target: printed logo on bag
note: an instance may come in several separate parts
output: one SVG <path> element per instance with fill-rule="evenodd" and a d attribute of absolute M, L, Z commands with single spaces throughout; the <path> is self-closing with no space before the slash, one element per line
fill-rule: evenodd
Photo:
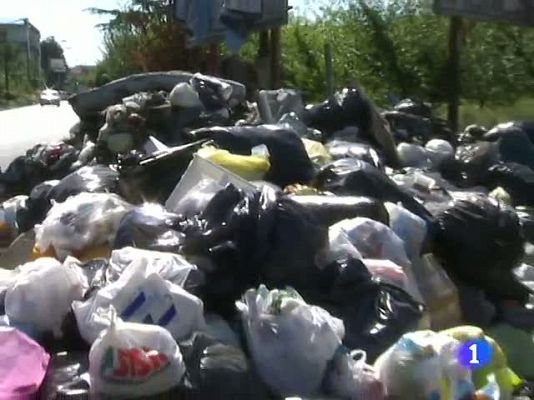
<path fill-rule="evenodd" d="M 144 382 L 168 367 L 170 363 L 169 358 L 156 350 L 151 350 L 146 348 L 122 349 L 118 349 L 110 347 L 106 351 L 102 361 L 101 370 L 101 376 L 104 380 L 135 383 Z"/>

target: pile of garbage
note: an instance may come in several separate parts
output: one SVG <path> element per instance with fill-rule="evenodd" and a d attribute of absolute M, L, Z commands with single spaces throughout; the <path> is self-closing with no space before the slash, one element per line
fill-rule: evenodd
<path fill-rule="evenodd" d="M 69 99 L 81 120 L 65 143 L 38 145 L 14 161 L 0 177 L 3 202 L 0 209 L 0 234 L 7 249 L 0 259 L 0 389 L 1 398 L 75 399 L 80 398 L 267 399 L 429 399 L 444 400 L 529 398 L 534 377 L 534 124 L 515 122 L 493 128 L 469 127 L 460 135 L 454 135 L 426 104 L 408 100 L 381 114 L 359 88 L 346 88 L 320 104 L 306 106 L 297 90 L 261 91 L 255 104 L 247 101 L 243 85 L 199 74 L 159 73 L 128 77 Z"/>

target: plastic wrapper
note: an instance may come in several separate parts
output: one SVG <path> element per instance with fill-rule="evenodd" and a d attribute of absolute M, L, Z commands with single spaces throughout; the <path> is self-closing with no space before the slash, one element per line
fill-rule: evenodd
<path fill-rule="evenodd" d="M 198 400 L 211 400 L 216 398 L 227 399 L 251 399 L 266 400 L 270 398 L 265 384 L 261 381 L 247 357 L 241 348 L 223 342 L 203 333 L 195 333 L 189 341 L 179 343 L 187 369 L 188 378 L 191 384 L 190 392 L 193 399 Z"/>
<path fill-rule="evenodd" d="M 292 130 L 276 125 L 261 125 L 259 126 L 225 127 L 204 128 L 191 132 L 193 139 L 211 139 L 221 148 L 225 149 L 235 154 L 250 155 L 253 148 L 264 144 L 268 150 L 271 167 L 264 179 L 281 187 L 296 183 L 307 183 L 312 179 L 314 171 L 312 162 L 300 137 Z"/>
<path fill-rule="evenodd" d="M 382 203 L 374 199 L 363 197 L 341 196 L 298 195 L 296 196 L 290 196 L 292 200 L 306 208 L 322 225 L 329 226 L 334 224 L 342 220 L 360 217 L 366 217 L 384 223 L 388 223 L 388 219 L 387 211 Z"/>
<path fill-rule="evenodd" d="M 360 160 L 348 159 L 342 159 L 327 165 L 321 169 L 315 180 L 315 184 L 319 189 L 332 192 L 338 195 L 367 196 L 383 201 L 388 201 L 394 203 L 400 203 L 411 212 L 428 221 L 432 220 L 430 213 L 412 197 L 403 191 L 383 172 L 369 164 Z"/>
<path fill-rule="evenodd" d="M 347 351 L 337 353 L 335 358 L 331 362 L 329 370 L 325 378 L 329 393 L 339 398 L 354 400 L 364 399 L 373 400 L 385 400 L 385 389 L 383 385 L 379 380 L 375 370 L 366 363 L 366 354 L 362 351 L 355 351 L 351 353 Z"/>
<path fill-rule="evenodd" d="M 262 180 L 271 167 L 268 158 L 254 155 L 246 156 L 233 154 L 225 150 L 221 150 L 210 147 L 204 147 L 197 152 L 198 156 L 205 158 L 247 180 Z"/>
<path fill-rule="evenodd" d="M 427 152 L 425 148 L 419 145 L 406 143 L 402 143 L 397 146 L 397 150 L 401 163 L 404 167 L 427 168 L 431 166 L 431 161 Z"/>
<path fill-rule="evenodd" d="M 44 379 L 49 363 L 50 357 L 41 346 L 23 333 L 13 328 L 0 327 L 0 354 L 2 354 L 2 361 L 0 364 L 0 396 L 5 399 L 25 399 L 36 398 L 40 387 Z"/>
<path fill-rule="evenodd" d="M 90 298 L 84 302 L 76 302 L 72 304 L 81 335 L 89 343 L 93 343 L 101 332 L 110 324 L 106 316 L 110 308 L 115 308 L 120 318 L 126 321 L 160 325 L 170 332 L 177 340 L 186 339 L 192 332 L 204 328 L 203 305 L 201 300 L 186 291 L 181 287 L 166 280 L 161 275 L 160 266 L 156 265 L 149 260 L 140 258 L 129 264 L 117 281 L 99 290 Z"/>
<path fill-rule="evenodd" d="M 70 310 L 71 303 L 75 300 L 81 300 L 85 291 L 87 284 L 79 267 L 69 263 L 63 265 L 54 259 L 44 258 L 37 261 L 28 263 L 22 266 L 19 273 L 13 283 L 7 290 L 5 300 L 5 310 L 7 315 L 12 323 L 28 325 L 38 335 L 47 332 L 52 332 L 57 338 L 62 336 L 61 326 L 65 317 Z"/>
<path fill-rule="evenodd" d="M 180 220 L 178 215 L 170 213 L 158 204 L 153 204 L 147 203 L 126 213 L 121 220 L 115 235 L 113 243 L 113 249 L 119 249 L 130 246 L 134 246 L 142 249 L 173 252 L 178 250 L 184 239 L 184 235 L 175 228 Z"/>
<path fill-rule="evenodd" d="M 129 399 L 165 393 L 179 385 L 186 371 L 182 355 L 178 346 L 168 331 L 158 326 L 123 322 L 112 316 L 112 323 L 95 342 L 91 348 L 89 356 L 89 369 L 92 393 L 105 395 L 120 399 Z"/>
<path fill-rule="evenodd" d="M 482 339 L 486 341 L 492 349 L 493 355 L 489 364 L 483 368 L 479 369 L 473 371 L 472 378 L 474 384 L 477 389 L 481 389 L 495 381 L 499 387 L 501 399 L 506 400 L 512 399 L 512 394 L 515 388 L 521 384 L 521 379 L 509 368 L 506 356 L 499 344 L 490 337 L 485 335 L 484 331 L 477 327 L 469 326 L 461 326 L 449 329 L 441 332 L 463 343 L 474 340 L 478 340 Z"/>
<path fill-rule="evenodd" d="M 43 223 L 35 227 L 36 237 L 36 247 L 42 252 L 52 248 L 60 261 L 69 255 L 76 255 L 81 252 L 95 246 L 112 244 L 122 218 L 132 207 L 117 195 L 101 193 L 82 193 L 68 199 L 62 203 L 56 203 L 49 212 Z"/>
<path fill-rule="evenodd" d="M 262 284 L 258 290 L 252 289 L 245 293 L 241 302 L 235 303 L 241 313 L 248 346 L 259 374 L 264 382 L 276 393 L 282 395 L 311 395 L 318 394 L 328 364 L 341 344 L 344 333 L 343 322 L 319 307 L 308 305 L 296 291 L 290 289 L 283 291 L 276 290 L 270 291 Z"/>
<path fill-rule="evenodd" d="M 519 265 L 524 253 L 524 247 L 525 241 L 519 219 L 514 210 L 484 197 L 478 196 L 473 196 L 466 200 L 458 201 L 451 207 L 438 216 L 434 227 L 435 235 L 433 242 L 434 252 L 452 279 L 457 279 L 466 284 L 482 289 L 492 296 L 504 299 L 516 299 L 524 302 L 528 298 L 529 290 L 518 282 L 513 275 L 512 270 Z"/>
<path fill-rule="evenodd" d="M 305 146 L 307 152 L 310 159 L 316 167 L 320 167 L 332 161 L 332 157 L 327 150 L 323 145 L 323 144 L 317 141 L 304 138 L 302 140 Z"/>
<path fill-rule="evenodd" d="M 301 292 L 307 300 L 324 308 L 334 316 L 343 320 L 346 333 L 343 342 L 345 346 L 351 349 L 365 349 L 368 359 L 372 362 L 405 333 L 417 329 L 424 308 L 402 289 L 373 279 L 371 274 L 367 268 L 361 261 L 353 259 L 345 259 L 330 264 L 322 269 L 314 284 Z"/>
<path fill-rule="evenodd" d="M 486 182 L 486 185 L 491 188 L 502 187 L 511 197 L 512 205 L 534 206 L 534 170 L 524 165 L 513 163 L 503 163 L 495 165 L 489 169 Z"/>
<path fill-rule="evenodd" d="M 193 158 L 193 154 L 199 149 L 204 141 L 200 141 L 181 146 L 170 148 L 166 151 L 148 156 L 144 156 L 137 153 L 126 155 L 119 159 L 119 170 L 121 191 L 126 199 L 133 203 L 150 202 L 150 201 L 162 203 L 168 198 L 186 170 L 189 164 Z"/>
<path fill-rule="evenodd" d="M 424 220 L 407 210 L 403 207 L 392 203 L 386 203 L 385 206 L 389 215 L 389 226 L 398 237 L 403 240 L 405 249 L 407 256 L 411 259 L 418 256 L 421 252 L 426 238 L 428 229 Z"/>
<path fill-rule="evenodd" d="M 367 144 L 350 142 L 351 141 L 334 140 L 327 143 L 327 148 L 333 159 L 352 158 L 358 159 L 366 162 L 383 171 L 384 168 L 383 162 L 379 155 L 373 147 Z"/>
<path fill-rule="evenodd" d="M 470 372 L 459 365 L 455 353 L 460 345 L 458 341 L 443 334 L 437 334 L 431 331 L 419 331 L 406 334 L 374 363 L 379 377 L 385 385 L 388 398 L 403 399 L 441 399 L 460 400 L 474 395 L 475 387 L 472 381 Z"/>

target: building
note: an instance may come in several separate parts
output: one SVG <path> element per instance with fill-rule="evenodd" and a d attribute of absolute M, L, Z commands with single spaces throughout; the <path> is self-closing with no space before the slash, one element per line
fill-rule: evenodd
<path fill-rule="evenodd" d="M 4 21 L 0 20 L 0 44 L 7 43 L 20 47 L 23 53 L 26 57 L 27 73 L 29 77 L 36 78 L 40 78 L 40 68 L 41 50 L 40 45 L 41 37 L 40 32 L 36 27 L 31 24 L 27 18 L 23 18 L 15 21 Z"/>

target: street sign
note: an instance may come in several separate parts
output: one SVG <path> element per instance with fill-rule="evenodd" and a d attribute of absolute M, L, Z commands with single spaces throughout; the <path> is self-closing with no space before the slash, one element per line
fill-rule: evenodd
<path fill-rule="evenodd" d="M 49 62 L 50 68 L 53 72 L 58 73 L 65 73 L 67 70 L 66 64 L 64 59 L 60 58 L 49 59 Z"/>
<path fill-rule="evenodd" d="M 434 0 L 434 9 L 437 14 L 449 16 L 458 16 L 472 19 L 507 22 L 520 25 L 534 26 L 534 0 Z"/>

